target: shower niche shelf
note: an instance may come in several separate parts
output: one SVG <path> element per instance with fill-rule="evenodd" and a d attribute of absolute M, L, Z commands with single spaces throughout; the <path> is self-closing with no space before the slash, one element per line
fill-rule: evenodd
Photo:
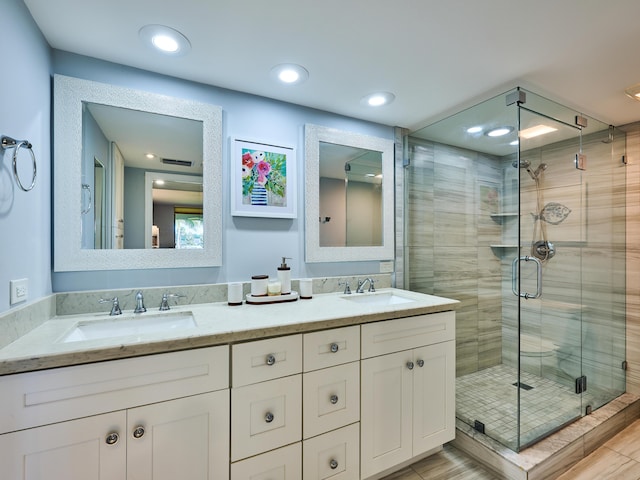
<path fill-rule="evenodd" d="M 496 223 L 501 223 L 506 220 L 517 217 L 519 213 L 491 213 L 490 216 Z"/>

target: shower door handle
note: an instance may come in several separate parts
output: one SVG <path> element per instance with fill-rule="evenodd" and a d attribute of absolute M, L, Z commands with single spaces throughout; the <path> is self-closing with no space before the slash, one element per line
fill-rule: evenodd
<path fill-rule="evenodd" d="M 526 299 L 533 299 L 540 298 L 542 294 L 542 264 L 538 258 L 530 256 L 523 256 L 521 257 L 516 257 L 512 263 L 512 290 L 514 295 L 522 297 Z M 526 292 L 518 292 L 517 277 L 518 265 L 521 260 L 526 262 L 533 261 L 536 265 L 537 280 L 536 283 L 536 292 L 533 294 Z"/>

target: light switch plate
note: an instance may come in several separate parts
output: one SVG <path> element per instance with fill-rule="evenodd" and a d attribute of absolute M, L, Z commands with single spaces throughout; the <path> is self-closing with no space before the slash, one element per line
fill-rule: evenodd
<path fill-rule="evenodd" d="M 25 279 L 13 280 L 10 281 L 10 305 L 26 301 L 28 298 L 28 278 L 23 278 Z"/>

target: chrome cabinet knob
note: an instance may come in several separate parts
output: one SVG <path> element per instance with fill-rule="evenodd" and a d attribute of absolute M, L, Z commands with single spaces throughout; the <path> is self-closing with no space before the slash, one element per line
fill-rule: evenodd
<path fill-rule="evenodd" d="M 331 469 L 336 469 L 338 466 L 338 462 L 334 459 L 332 459 L 329 464 L 329 465 Z"/>
<path fill-rule="evenodd" d="M 406 363 L 406 365 L 409 370 L 413 370 L 414 366 L 414 363 L 410 361 Z"/>
<path fill-rule="evenodd" d="M 266 423 L 271 423 L 274 419 L 274 415 L 270 412 L 269 412 L 265 415 L 265 419 Z"/>
<path fill-rule="evenodd" d="M 422 368 L 424 365 L 424 360 L 420 359 L 416 361 L 418 362 L 417 363 L 418 367 Z"/>
<path fill-rule="evenodd" d="M 133 437 L 137 439 L 138 439 L 145 435 L 145 431 L 144 427 L 140 426 L 137 426 L 133 431 Z"/>
<path fill-rule="evenodd" d="M 108 445 L 113 445 L 117 443 L 119 439 L 119 435 L 115 432 L 114 432 L 107 434 L 105 441 Z"/>
<path fill-rule="evenodd" d="M 334 353 L 338 352 L 339 348 L 339 345 L 337 343 L 333 343 L 330 345 L 330 349 L 332 353 Z"/>
<path fill-rule="evenodd" d="M 269 354 L 266 358 L 266 364 L 269 366 L 274 365 L 276 361 L 276 359 L 274 355 L 273 354 Z"/>
<path fill-rule="evenodd" d="M 335 405 L 336 404 L 337 404 L 339 399 L 337 395 L 334 394 L 330 396 L 330 403 Z"/>

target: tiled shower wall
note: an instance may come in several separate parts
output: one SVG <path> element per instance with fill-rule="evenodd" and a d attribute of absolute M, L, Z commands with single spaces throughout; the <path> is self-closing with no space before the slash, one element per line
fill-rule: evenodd
<path fill-rule="evenodd" d="M 406 246 L 409 286 L 411 290 L 457 299 L 462 303 L 456 312 L 457 374 L 462 375 L 501 363 L 501 262 L 488 245 L 500 242 L 501 226 L 489 217 L 491 205 L 481 199 L 481 186 L 501 185 L 502 175 L 500 162 L 497 158 L 457 148 L 416 140 L 410 142 L 411 164 L 405 172 L 407 197 L 406 212 L 408 219 Z"/>

